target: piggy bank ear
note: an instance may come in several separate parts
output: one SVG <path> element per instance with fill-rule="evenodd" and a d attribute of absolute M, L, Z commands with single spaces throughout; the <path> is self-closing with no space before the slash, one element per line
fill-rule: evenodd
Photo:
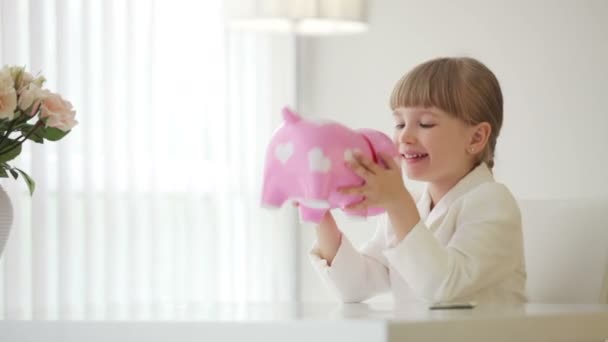
<path fill-rule="evenodd" d="M 398 154 L 398 150 L 393 141 L 389 136 L 379 131 L 370 129 L 359 129 L 358 132 L 364 135 L 368 140 L 371 144 L 375 152 L 382 152 L 392 157 L 397 156 Z"/>
<path fill-rule="evenodd" d="M 295 123 L 299 121 L 301 119 L 299 115 L 291 110 L 289 107 L 284 107 L 282 111 L 282 115 L 285 122 L 290 123 Z"/>

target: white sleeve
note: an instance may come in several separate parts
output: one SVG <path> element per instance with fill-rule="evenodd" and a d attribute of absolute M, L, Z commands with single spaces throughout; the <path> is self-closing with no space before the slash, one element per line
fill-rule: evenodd
<path fill-rule="evenodd" d="M 334 290 L 342 301 L 346 303 L 363 301 L 389 289 L 389 276 L 385 258 L 382 252 L 385 248 L 385 225 L 381 223 L 378 227 L 374 236 L 361 251 L 357 251 L 343 234 L 342 241 L 330 267 L 325 259 L 320 258 L 318 246 L 316 241 L 309 255 L 315 268 L 328 286 Z"/>
<path fill-rule="evenodd" d="M 520 213 L 516 201 L 505 187 L 493 182 L 491 186 L 482 186 L 464 200 L 458 216 L 455 220 L 455 232 L 447 246 L 443 246 L 422 222 L 418 223 L 400 243 L 385 252 L 389 264 L 395 268 L 419 297 L 431 302 L 449 301 L 473 294 L 483 288 L 502 279 L 521 265 L 523 252 L 523 244 Z"/>

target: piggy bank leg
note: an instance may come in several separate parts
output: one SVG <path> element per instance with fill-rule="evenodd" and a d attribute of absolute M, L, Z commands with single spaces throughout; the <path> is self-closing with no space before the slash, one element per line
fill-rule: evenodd
<path fill-rule="evenodd" d="M 319 224 L 323 218 L 328 209 L 324 208 L 309 208 L 302 205 L 300 205 L 300 217 L 302 221 L 312 223 Z"/>
<path fill-rule="evenodd" d="M 267 207 L 271 207 L 280 208 L 287 199 L 287 195 L 286 197 L 282 192 L 274 190 L 266 189 L 264 189 L 264 192 L 262 196 L 262 205 Z"/>
<path fill-rule="evenodd" d="M 304 189 L 303 190 L 305 199 L 314 201 L 319 202 L 327 202 L 330 195 L 333 183 L 331 177 L 324 174 L 315 173 L 306 178 L 303 184 Z M 316 207 L 319 205 L 316 204 L 311 207 Z"/>
<path fill-rule="evenodd" d="M 366 218 L 368 215 L 368 214 L 367 210 L 352 210 L 344 209 L 344 212 L 349 216 L 362 218 Z"/>

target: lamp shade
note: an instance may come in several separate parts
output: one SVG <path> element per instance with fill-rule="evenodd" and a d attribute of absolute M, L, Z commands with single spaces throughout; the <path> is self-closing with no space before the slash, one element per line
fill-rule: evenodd
<path fill-rule="evenodd" d="M 342 34 L 347 33 L 357 33 L 367 30 L 367 25 L 365 15 L 365 0 L 230 0 L 227 7 L 228 24 L 231 29 L 242 30 L 293 33 L 304 35 Z"/>

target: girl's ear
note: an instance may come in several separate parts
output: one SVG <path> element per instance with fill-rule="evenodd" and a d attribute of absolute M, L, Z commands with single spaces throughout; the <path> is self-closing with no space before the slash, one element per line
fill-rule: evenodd
<path fill-rule="evenodd" d="M 483 122 L 478 124 L 471 127 L 472 132 L 469 144 L 467 148 L 467 152 L 471 154 L 476 154 L 482 151 L 485 147 L 488 142 L 492 130 L 491 125 L 487 122 Z"/>

